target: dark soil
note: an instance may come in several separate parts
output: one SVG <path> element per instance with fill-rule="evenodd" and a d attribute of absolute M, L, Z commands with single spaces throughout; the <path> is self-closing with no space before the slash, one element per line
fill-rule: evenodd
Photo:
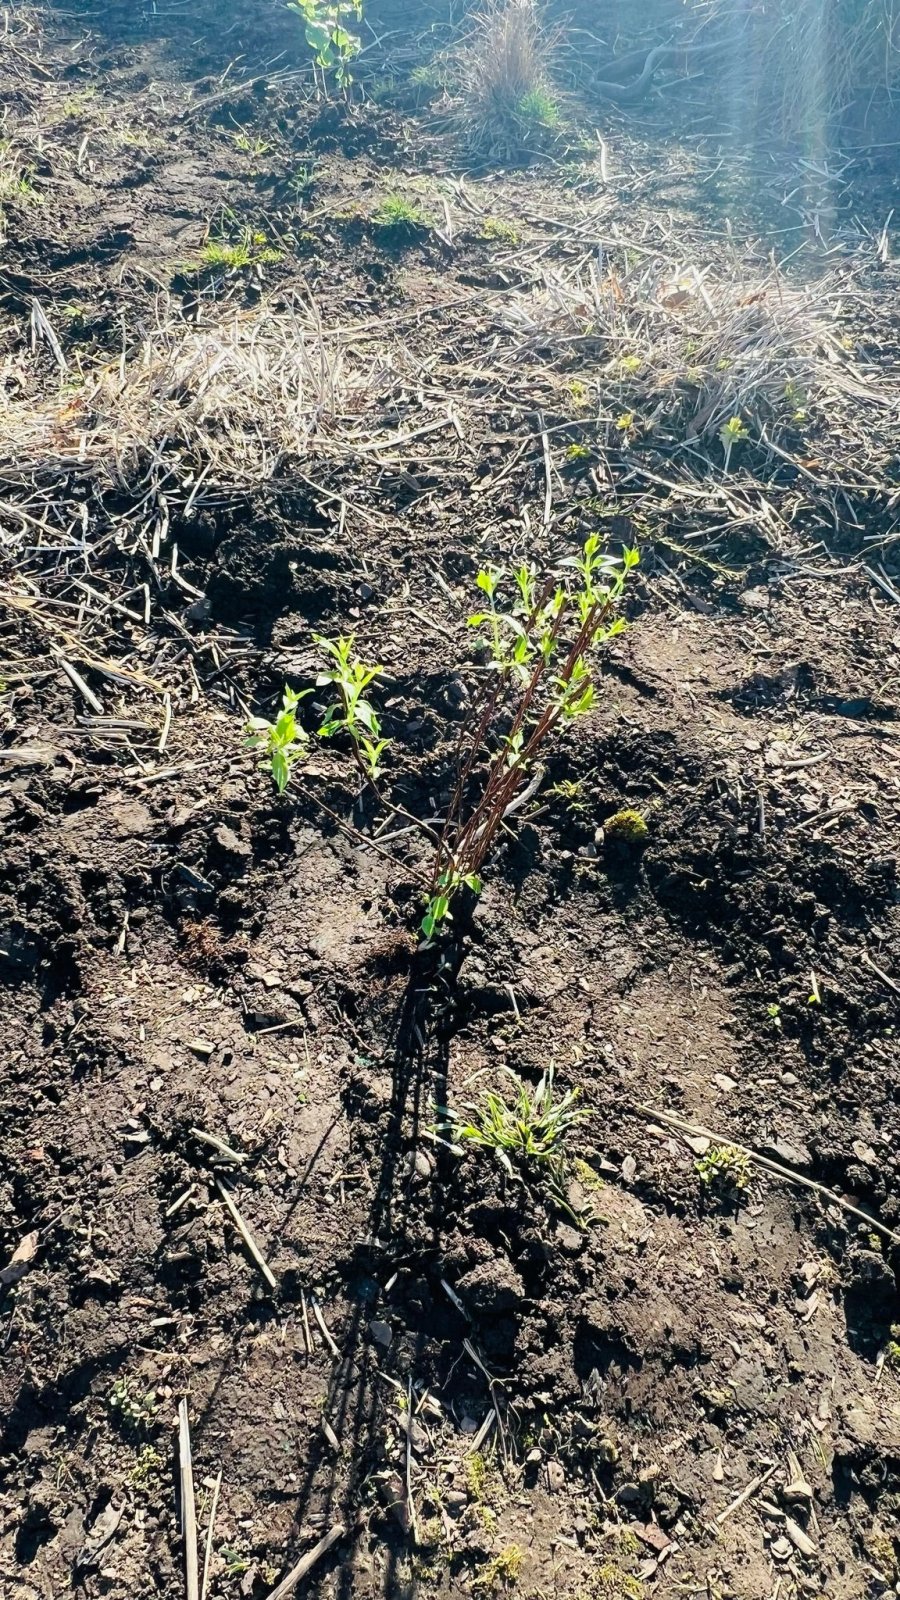
<path fill-rule="evenodd" d="M 219 1477 L 208 1600 L 262 1599 L 334 1523 L 345 1531 L 297 1592 L 345 1594 L 696 1595 L 851 1600 L 900 1590 L 900 1297 L 900 1054 L 900 610 L 872 572 L 896 587 L 897 457 L 827 493 L 782 463 L 746 469 L 742 518 L 677 497 L 630 503 L 628 454 L 612 459 L 622 490 L 611 522 L 565 445 L 586 436 L 561 378 L 491 375 L 496 302 L 526 280 L 525 256 L 565 272 L 590 248 L 565 228 L 607 201 L 629 239 L 649 238 L 662 216 L 697 261 L 725 229 L 763 261 L 787 223 L 817 248 L 807 192 L 786 213 L 756 150 L 717 199 L 711 148 L 688 136 L 697 107 L 672 91 L 632 116 L 603 114 L 619 188 L 608 196 L 591 155 L 561 148 L 522 170 L 466 172 L 463 147 L 409 91 L 417 47 L 399 40 L 366 100 L 317 104 L 290 19 L 234 4 L 209 13 L 12 11 L 0 55 L 9 131 L 26 153 L 35 193 L 4 205 L 0 338 L 10 397 L 48 394 L 64 379 L 28 322 L 39 300 L 72 374 L 141 337 L 158 315 L 247 314 L 267 296 L 314 295 L 328 323 L 403 337 L 403 357 L 341 455 L 322 442 L 260 486 L 173 499 L 169 542 L 152 565 L 140 492 L 68 473 L 58 478 L 59 521 L 81 552 L 69 568 L 20 544 L 29 499 L 1 442 L 0 951 L 0 1268 L 25 1244 L 25 1260 L 0 1278 L 0 1572 L 9 1600 L 85 1595 L 173 1600 L 185 1592 L 178 1500 L 177 1405 L 188 1398 L 202 1543 Z M 316 672 L 313 632 L 355 631 L 363 657 L 378 662 L 392 797 L 425 819 L 446 806 L 459 728 L 471 720 L 473 576 L 482 560 L 572 554 L 595 525 L 643 547 L 626 633 L 608 652 L 598 710 L 552 746 L 541 791 L 489 860 L 484 895 L 443 945 L 417 948 L 423 840 L 389 860 L 337 824 L 370 825 L 340 749 L 326 748 L 281 799 L 241 745 L 243 720 Z M 432 1137 L 439 1106 L 467 1100 L 512 1068 L 533 1085 L 550 1063 L 588 1108 L 560 1194 L 532 1174 L 514 1183 L 490 1150 L 457 1155 Z M 826 247 L 866 256 L 872 361 L 886 380 L 897 360 L 897 266 L 873 249 L 891 204 L 878 163 L 867 157 L 839 180 Z M 771 1156 L 807 1186 L 756 1169 L 739 1196 L 704 1186 L 696 1167 L 709 1142 L 671 1126 L 668 1113 Z M 206 237 L 237 237 L 261 231 L 280 258 L 235 271 L 195 270 Z M 77 578 L 127 608 L 113 638 L 80 651 Z M 424 207 L 433 225 L 386 231 L 371 220 L 379 199 L 399 190 Z M 646 849 L 617 848 L 600 830 L 625 805 L 648 818 Z M 220 1195 L 224 1180 L 276 1281 L 272 1292 L 243 1246 Z M 553 517 L 545 524 L 543 427 L 554 431 Z M 103 705 L 98 715 L 58 662 L 63 653 Z M 790 1491 L 798 1463 L 813 1500 Z M 239 1153 L 238 1169 L 196 1130 Z"/>

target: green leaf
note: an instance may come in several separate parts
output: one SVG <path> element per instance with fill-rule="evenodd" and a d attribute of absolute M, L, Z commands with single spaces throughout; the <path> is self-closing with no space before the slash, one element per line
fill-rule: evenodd
<path fill-rule="evenodd" d="M 434 917 L 429 910 L 423 917 L 420 924 L 421 930 L 428 940 L 432 937 L 436 925 Z"/>
<path fill-rule="evenodd" d="M 321 22 L 307 22 L 305 33 L 306 41 L 310 49 L 316 53 L 320 62 L 331 64 L 331 34 L 329 28 Z"/>
<path fill-rule="evenodd" d="M 280 794 L 284 792 L 289 779 L 289 763 L 283 751 L 275 750 L 272 755 L 271 763 L 273 780 Z"/>
<path fill-rule="evenodd" d="M 480 894 L 482 890 L 482 879 L 475 873 L 465 874 L 462 882 L 476 894 Z"/>

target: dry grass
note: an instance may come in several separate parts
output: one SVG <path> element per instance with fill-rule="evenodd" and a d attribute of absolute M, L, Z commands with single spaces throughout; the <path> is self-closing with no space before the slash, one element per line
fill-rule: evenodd
<path fill-rule="evenodd" d="M 864 106 L 870 97 L 900 88 L 900 3 L 896 0 L 793 0 L 789 6 L 739 0 L 692 0 L 692 8 L 701 19 L 714 21 L 717 31 L 734 34 L 742 96 L 751 97 L 776 118 L 784 136 L 826 136 L 829 124 L 850 106 Z"/>
<path fill-rule="evenodd" d="M 556 37 L 542 21 L 535 0 L 486 0 L 467 20 L 464 35 L 449 59 L 449 74 L 456 119 L 471 147 L 479 152 L 505 158 L 524 148 L 534 146 L 558 123 L 559 113 L 549 68 Z"/>
<path fill-rule="evenodd" d="M 509 360 L 544 358 L 563 365 L 597 404 L 598 419 L 608 427 L 671 448 L 707 448 L 731 418 L 740 418 L 752 437 L 774 444 L 782 437 L 796 437 L 851 419 L 850 436 L 865 438 L 872 419 L 898 403 L 863 365 L 846 330 L 854 293 L 836 279 L 798 286 L 775 271 L 753 279 L 724 260 L 716 272 L 687 265 L 673 273 L 653 264 L 614 264 L 608 260 L 574 280 L 548 274 L 540 288 L 510 300 L 502 319 L 511 340 Z M 723 459 L 715 443 L 713 457 Z"/>
<path fill-rule="evenodd" d="M 4 439 L 3 479 L 33 473 L 43 478 L 73 467 L 98 475 L 109 484 L 130 489 L 169 480 L 186 495 L 201 473 L 205 483 L 238 490 L 270 479 L 286 459 L 304 457 L 314 437 L 335 430 L 394 377 L 377 355 L 362 358 L 339 333 L 325 331 L 312 304 L 285 313 L 266 308 L 213 325 L 196 328 L 175 320 L 162 321 L 127 356 L 81 374 L 62 370 L 60 390 L 51 399 L 29 396 L 21 359 L 0 370 L 0 432 Z M 36 332 L 61 364 L 65 359 L 53 344 L 53 329 L 39 324 Z"/>

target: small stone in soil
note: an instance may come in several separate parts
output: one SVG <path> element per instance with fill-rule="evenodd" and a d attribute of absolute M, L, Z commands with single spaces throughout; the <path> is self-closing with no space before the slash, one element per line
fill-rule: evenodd
<path fill-rule="evenodd" d="M 385 1349 L 389 1348 L 393 1340 L 392 1330 L 387 1323 L 374 1318 L 369 1325 L 369 1330 L 374 1342 Z"/>

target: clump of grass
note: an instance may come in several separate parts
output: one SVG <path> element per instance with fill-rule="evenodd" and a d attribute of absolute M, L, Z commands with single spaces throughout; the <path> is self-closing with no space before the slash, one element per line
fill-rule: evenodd
<path fill-rule="evenodd" d="M 483 241 L 503 243 L 513 246 L 518 245 L 521 237 L 519 231 L 512 223 L 500 218 L 489 217 L 484 220 L 479 230 L 478 238 Z"/>
<path fill-rule="evenodd" d="M 389 194 L 381 201 L 372 215 L 372 221 L 377 227 L 387 230 L 405 231 L 416 230 L 429 227 L 429 220 L 421 208 L 414 203 L 397 194 Z"/>
<path fill-rule="evenodd" d="M 547 1170 L 558 1166 L 569 1134 L 591 1114 L 579 1105 L 579 1091 L 575 1088 L 557 1096 L 554 1091 L 554 1068 L 550 1065 L 536 1087 L 531 1087 L 509 1068 L 503 1070 L 512 1090 L 510 1099 L 496 1090 L 485 1090 L 478 1101 L 466 1103 L 459 1112 L 448 1108 L 445 1127 L 458 1147 L 469 1144 L 492 1149 L 509 1175 L 516 1176 L 517 1168 L 528 1167 Z"/>
<path fill-rule="evenodd" d="M 643 845 L 647 840 L 649 831 L 646 819 L 640 811 L 632 808 L 626 808 L 617 812 L 604 822 L 604 837 L 607 841 L 624 845 L 633 848 Z"/>
<path fill-rule="evenodd" d="M 869 103 L 880 94 L 886 96 L 900 87 L 900 15 L 894 0 L 794 0 L 790 7 L 746 6 L 739 0 L 717 0 L 713 6 L 693 0 L 708 25 L 711 10 L 723 24 L 735 27 L 734 38 L 739 39 L 742 81 L 747 102 L 755 105 L 769 132 L 773 122 L 781 136 L 788 139 L 805 134 L 821 139 L 823 129 L 855 103 Z"/>
<path fill-rule="evenodd" d="M 592 355 L 600 373 L 598 420 L 611 438 L 629 442 L 636 427 L 656 445 L 688 450 L 707 443 L 711 463 L 728 472 L 732 456 L 747 456 L 745 441 L 796 444 L 798 430 L 816 429 L 817 452 L 829 431 L 844 455 L 848 429 L 861 448 L 869 448 L 873 414 L 896 401 L 864 366 L 846 332 L 850 315 L 865 316 L 865 300 L 843 276 L 801 286 L 775 267 L 763 272 L 743 270 L 725 249 L 701 270 L 690 264 L 674 272 L 629 254 L 627 249 L 592 265 L 578 280 L 548 270 L 540 286 L 505 300 L 500 316 L 511 341 L 506 361 L 512 366 L 524 360 L 556 361 L 563 373 L 576 356 Z"/>
<path fill-rule="evenodd" d="M 642 1582 L 626 1572 L 614 1562 L 605 1562 L 590 1575 L 587 1587 L 578 1593 L 577 1600 L 643 1600 L 645 1590 Z"/>
<path fill-rule="evenodd" d="M 713 1145 L 694 1164 L 702 1186 L 709 1191 L 729 1199 L 737 1198 L 748 1188 L 751 1176 L 748 1156 L 744 1150 L 730 1145 Z"/>
<path fill-rule="evenodd" d="M 549 128 L 557 128 L 561 119 L 557 102 L 544 88 L 536 87 L 523 94 L 516 107 L 517 115 L 524 123 Z"/>
<path fill-rule="evenodd" d="M 518 1544 L 510 1544 L 487 1561 L 473 1579 L 472 1588 L 489 1590 L 499 1587 L 509 1587 L 518 1581 L 524 1559 L 524 1553 Z"/>
<path fill-rule="evenodd" d="M 467 31 L 453 58 L 451 80 L 455 93 L 457 117 L 471 145 L 481 153 L 507 159 L 521 149 L 539 143 L 541 134 L 558 129 L 560 115 L 547 68 L 554 40 L 541 21 L 534 0 L 487 0 L 469 21 Z"/>
<path fill-rule="evenodd" d="M 281 259 L 281 252 L 269 245 L 264 234 L 247 230 L 238 241 L 231 242 L 221 239 L 211 239 L 204 245 L 197 264 L 199 268 L 238 271 L 254 265 L 273 264 Z"/>

